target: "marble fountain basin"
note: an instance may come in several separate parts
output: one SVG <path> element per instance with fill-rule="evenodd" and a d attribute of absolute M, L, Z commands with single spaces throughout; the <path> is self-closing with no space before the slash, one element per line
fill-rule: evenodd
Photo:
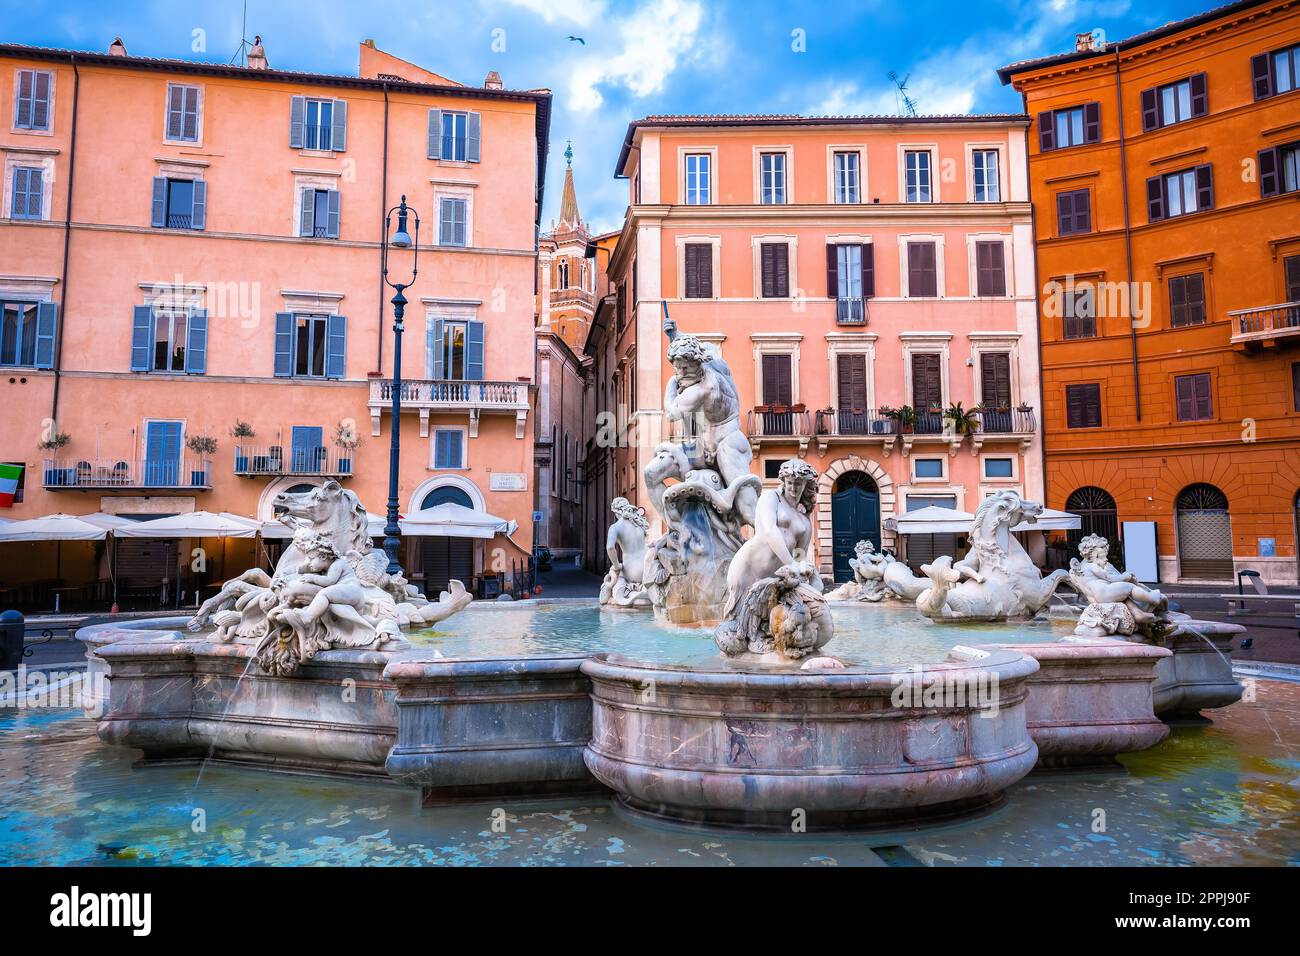
<path fill-rule="evenodd" d="M 250 662 L 251 647 L 213 642 L 185 631 L 183 618 L 123 621 L 81 629 L 92 679 L 85 701 L 103 742 L 137 748 L 147 761 L 218 760 L 283 771 L 378 778 L 417 787 L 426 803 L 612 788 L 633 810 L 693 822 L 789 829 L 798 811 L 809 829 L 937 820 L 997 804 L 1004 789 L 1034 769 L 1113 766 L 1115 755 L 1152 747 L 1168 733 L 1156 714 L 1185 715 L 1241 696 L 1227 661 L 1200 637 L 1159 647 L 1112 639 L 1072 641 L 1064 624 L 950 627 L 919 620 L 912 610 L 880 607 L 836 609 L 837 653 L 884 660 L 833 672 L 751 671 L 719 660 L 706 631 L 655 626 L 649 613 L 602 615 L 591 603 L 530 602 L 526 605 L 472 606 L 428 634 L 412 633 L 407 649 L 324 651 L 290 678 L 272 677 Z M 917 695 L 898 704 L 897 691 L 937 676 L 976 691 L 996 686 L 996 707 L 977 695 L 961 701 Z M 1210 639 L 1227 649 L 1230 633 Z"/>

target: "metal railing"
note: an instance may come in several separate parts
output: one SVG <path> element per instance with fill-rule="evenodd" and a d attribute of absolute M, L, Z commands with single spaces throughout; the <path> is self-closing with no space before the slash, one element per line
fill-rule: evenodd
<path fill-rule="evenodd" d="M 48 489 L 75 488 L 164 488 L 211 489 L 211 462 L 195 458 L 183 458 L 164 460 L 105 458 L 69 458 L 65 459 L 45 459 L 43 465 L 43 486 Z"/>
<path fill-rule="evenodd" d="M 836 299 L 836 319 L 838 324 L 845 325 L 863 325 L 867 323 L 868 318 L 867 299 L 862 297 L 843 297 Z"/>
<path fill-rule="evenodd" d="M 984 409 L 975 413 L 979 421 L 979 431 L 985 434 L 1001 434 L 1020 435 L 1033 434 L 1037 428 L 1034 412 L 1030 409 L 1013 408 L 1004 410 L 996 409 Z"/>
<path fill-rule="evenodd" d="M 876 409 L 832 409 L 818 411 L 816 418 L 816 433 L 824 435 L 862 436 L 880 435 L 884 437 L 898 433 L 898 422 L 883 415 Z"/>
<path fill-rule="evenodd" d="M 290 447 L 287 451 L 280 445 L 253 446 L 249 445 L 240 445 L 235 448 L 234 473 L 243 476 L 314 476 L 345 477 L 353 474 L 355 455 L 354 450 L 335 447 L 317 446 L 313 447 Z"/>
<path fill-rule="evenodd" d="M 1273 337 L 1277 335 L 1300 335 L 1300 300 L 1257 308 L 1232 311 L 1226 313 L 1232 318 L 1233 326 L 1232 342 Z"/>
<path fill-rule="evenodd" d="M 444 407 L 453 408 L 474 407 L 511 409 L 529 407 L 528 383 L 478 380 L 467 381 L 447 380 L 404 380 L 401 385 L 400 402 L 403 407 Z M 391 405 L 394 383 L 386 378 L 371 381 L 370 404 Z"/>
<path fill-rule="evenodd" d="M 760 407 L 750 410 L 747 414 L 747 434 L 752 437 L 807 437 L 810 433 L 811 418 L 807 410 L 784 407 Z"/>

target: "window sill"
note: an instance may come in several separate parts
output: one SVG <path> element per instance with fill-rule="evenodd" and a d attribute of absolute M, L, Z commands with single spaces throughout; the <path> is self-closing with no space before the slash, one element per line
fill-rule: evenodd
<path fill-rule="evenodd" d="M 308 158 L 332 158 L 344 150 L 331 150 L 312 149 L 303 147 L 298 150 L 299 155 Z"/>
<path fill-rule="evenodd" d="M 432 160 L 441 166 L 445 166 L 449 168 L 470 168 L 477 164 L 465 160 L 460 160 L 441 158 Z"/>
<path fill-rule="evenodd" d="M 28 135 L 52 137 L 54 134 L 52 128 L 48 129 L 28 129 L 15 127 L 11 127 L 11 133 L 18 135 Z"/>
<path fill-rule="evenodd" d="M 180 147 L 185 148 L 190 148 L 201 149 L 203 145 L 201 141 L 193 140 L 184 140 L 164 138 L 162 141 L 163 145 Z"/>

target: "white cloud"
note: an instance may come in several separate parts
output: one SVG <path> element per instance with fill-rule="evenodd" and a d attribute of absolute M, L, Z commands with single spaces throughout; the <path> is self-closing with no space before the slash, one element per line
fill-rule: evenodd
<path fill-rule="evenodd" d="M 541 17 L 548 23 L 554 23 L 558 21 L 567 21 L 583 27 L 604 18 L 606 7 L 604 0 L 506 0 L 511 4 L 525 9 Z"/>
<path fill-rule="evenodd" d="M 599 108 L 603 101 L 601 85 L 620 85 L 639 98 L 659 92 L 683 59 L 691 55 L 696 45 L 703 17 L 701 5 L 693 0 L 654 0 L 630 16 L 615 23 L 621 48 L 615 55 L 589 46 L 570 74 L 568 82 L 569 106 L 576 111 L 588 113 Z"/>

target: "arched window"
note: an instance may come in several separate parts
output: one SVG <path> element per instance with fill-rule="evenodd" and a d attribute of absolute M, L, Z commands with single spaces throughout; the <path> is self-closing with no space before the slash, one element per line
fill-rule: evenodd
<path fill-rule="evenodd" d="M 568 263 L 567 259 L 561 259 L 558 263 L 557 276 L 558 274 L 557 287 L 563 289 L 568 288 L 569 283 L 568 279 L 569 273 Z"/>
<path fill-rule="evenodd" d="M 1071 550 L 1075 550 L 1083 537 L 1092 534 L 1104 537 L 1112 544 L 1116 544 L 1119 537 L 1119 530 L 1116 504 L 1112 496 L 1103 489 L 1093 486 L 1084 486 L 1071 493 L 1066 501 L 1065 510 L 1080 516 L 1081 528 L 1070 530 L 1067 535 Z"/>
<path fill-rule="evenodd" d="M 1228 511 L 1228 500 L 1221 490 L 1211 484 L 1197 483 L 1187 487 L 1179 494 L 1176 507 L 1178 511 Z"/>
<path fill-rule="evenodd" d="M 450 503 L 458 504 L 473 510 L 474 505 L 469 495 L 463 490 L 454 486 L 447 485 L 432 489 L 425 495 L 420 504 L 420 510 L 426 510 L 441 504 Z"/>
<path fill-rule="evenodd" d="M 1180 578 L 1186 580 L 1231 581 L 1234 568 L 1233 562 L 1231 521 L 1228 509 L 1228 499 L 1220 489 L 1208 483 L 1196 483 L 1185 488 L 1178 495 L 1175 504 Z"/>

